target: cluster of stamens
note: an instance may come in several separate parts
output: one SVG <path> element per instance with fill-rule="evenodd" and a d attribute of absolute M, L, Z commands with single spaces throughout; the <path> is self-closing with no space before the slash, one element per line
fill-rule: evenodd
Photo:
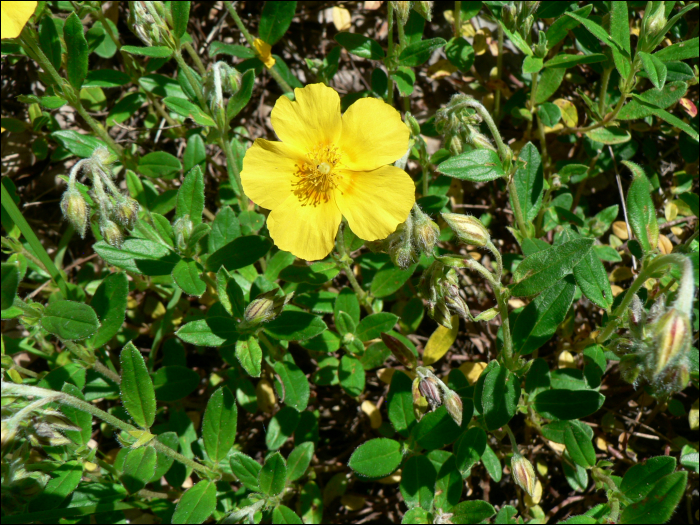
<path fill-rule="evenodd" d="M 306 161 L 296 165 L 295 175 L 296 179 L 293 183 L 293 192 L 302 204 L 302 206 L 311 205 L 315 207 L 319 204 L 330 200 L 330 194 L 338 185 L 338 174 L 333 170 L 340 161 L 341 155 L 337 147 L 329 144 L 319 144 L 307 154 Z"/>

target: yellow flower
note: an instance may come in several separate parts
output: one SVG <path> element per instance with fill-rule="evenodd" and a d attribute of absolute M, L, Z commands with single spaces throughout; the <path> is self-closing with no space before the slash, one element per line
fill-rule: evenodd
<path fill-rule="evenodd" d="M 1 14 L 1 39 L 17 38 L 29 19 L 34 12 L 37 6 L 37 1 L 3 1 L 0 6 Z"/>
<path fill-rule="evenodd" d="M 272 68 L 276 62 L 275 58 L 272 57 L 271 52 L 271 46 L 260 38 L 256 38 L 253 43 L 256 51 L 258 54 L 260 59 L 268 69 Z"/>
<path fill-rule="evenodd" d="M 245 155 L 241 177 L 245 194 L 261 207 L 271 210 L 266 222 L 272 238 L 278 247 L 306 260 L 322 259 L 331 252 L 342 215 L 346 218 L 351 229 L 359 237 L 368 241 L 384 239 L 406 220 L 415 200 L 415 188 L 412 179 L 401 169 L 389 164 L 402 157 L 408 150 L 409 131 L 396 110 L 379 99 L 366 98 L 356 101 L 341 117 L 339 96 L 335 90 L 322 84 L 314 84 L 296 90 L 294 103 L 285 96 L 278 98 L 271 115 L 271 123 L 281 143 L 258 138 Z"/>

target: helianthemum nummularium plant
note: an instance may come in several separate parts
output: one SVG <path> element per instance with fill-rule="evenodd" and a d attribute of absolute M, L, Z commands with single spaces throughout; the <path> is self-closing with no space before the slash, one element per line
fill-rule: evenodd
<path fill-rule="evenodd" d="M 333 249 L 334 240 L 343 215 L 356 236 L 369 241 L 386 238 L 406 219 L 415 201 L 413 181 L 403 170 L 390 164 L 403 156 L 408 150 L 409 131 L 396 110 L 380 100 L 371 98 L 358 100 L 341 116 L 340 99 L 336 91 L 322 84 L 314 84 L 295 90 L 295 102 L 284 96 L 279 98 L 271 114 L 272 125 L 281 143 L 258 138 L 245 156 L 241 178 L 246 195 L 261 207 L 271 210 L 266 222 L 272 238 L 278 247 L 306 260 L 322 259 Z"/>

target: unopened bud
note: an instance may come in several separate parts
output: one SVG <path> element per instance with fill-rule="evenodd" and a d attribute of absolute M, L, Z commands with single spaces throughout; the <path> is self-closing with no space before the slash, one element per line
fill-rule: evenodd
<path fill-rule="evenodd" d="M 423 17 L 426 21 L 430 22 L 432 19 L 432 15 L 433 1 L 414 1 L 413 4 L 413 9 Z"/>
<path fill-rule="evenodd" d="M 454 232 L 462 243 L 479 247 L 485 246 L 490 239 L 490 235 L 488 231 L 478 219 L 472 216 L 449 213 L 441 213 L 443 218 Z"/>
<path fill-rule="evenodd" d="M 420 377 L 416 377 L 412 384 L 412 397 L 414 413 L 416 417 L 419 421 L 428 409 L 428 403 L 422 395 L 420 391 L 419 385 L 421 380 Z"/>
<path fill-rule="evenodd" d="M 139 205 L 137 201 L 132 198 L 127 196 L 116 205 L 113 210 L 114 216 L 118 223 L 130 230 L 133 229 L 138 218 Z"/>
<path fill-rule="evenodd" d="M 421 211 L 419 210 L 415 215 L 413 227 L 413 240 L 417 247 L 427 256 L 431 256 L 440 234 L 440 227 L 426 215 Z"/>
<path fill-rule="evenodd" d="M 484 135 L 473 126 L 469 124 L 465 138 L 465 142 L 470 145 L 475 149 L 486 149 L 496 152 L 496 147 L 492 143 L 489 138 Z"/>
<path fill-rule="evenodd" d="M 184 215 L 176 220 L 173 226 L 173 230 L 178 248 L 184 250 L 187 245 L 193 229 L 193 225 L 189 215 Z"/>
<path fill-rule="evenodd" d="M 663 28 L 667 22 L 665 15 L 665 9 L 663 5 L 659 5 L 661 6 L 646 20 L 645 27 L 645 36 L 648 38 L 652 38 L 658 34 Z"/>
<path fill-rule="evenodd" d="M 123 235 L 118 225 L 109 219 L 103 217 L 100 224 L 100 228 L 101 234 L 106 242 L 111 246 L 117 248 L 121 248 L 123 243 Z"/>
<path fill-rule="evenodd" d="M 462 318 L 468 321 L 472 319 L 469 309 L 467 305 L 463 299 L 457 294 L 451 294 L 445 296 L 445 303 L 451 312 L 455 313 Z"/>
<path fill-rule="evenodd" d="M 540 1 L 526 1 L 522 3 L 522 12 L 523 16 L 529 16 L 534 14 L 539 6 Z"/>
<path fill-rule="evenodd" d="M 79 235 L 84 238 L 89 217 L 89 207 L 80 192 L 75 188 L 69 188 L 63 195 L 61 202 L 61 206 L 64 216 L 68 220 Z"/>
<path fill-rule="evenodd" d="M 460 396 L 453 391 L 449 389 L 445 394 L 444 400 L 444 404 L 446 408 L 448 413 L 459 427 L 462 425 L 463 409 L 463 404 Z"/>
<path fill-rule="evenodd" d="M 398 20 L 401 25 L 405 25 L 408 19 L 411 7 L 412 2 L 408 1 L 392 1 L 391 4 L 395 10 Z"/>
<path fill-rule="evenodd" d="M 547 44 L 546 35 L 544 31 L 539 31 L 539 41 L 537 45 L 535 45 L 534 50 L 535 56 L 538 58 L 544 58 L 547 53 Z"/>
<path fill-rule="evenodd" d="M 531 14 L 530 16 L 528 16 L 523 20 L 522 25 L 520 29 L 520 34 L 524 36 L 529 35 L 531 30 L 534 23 L 534 18 Z"/>
<path fill-rule="evenodd" d="M 1 424 L 1 449 L 4 454 L 14 442 L 17 434 L 17 424 L 14 423 L 10 424 L 7 420 L 3 420 Z"/>
<path fill-rule="evenodd" d="M 659 319 L 654 328 L 654 337 L 656 345 L 656 360 L 654 376 L 656 376 L 664 370 L 674 359 L 677 356 L 685 354 L 690 347 L 692 334 L 690 320 L 687 315 L 678 311 L 676 308 L 672 308 Z"/>
<path fill-rule="evenodd" d="M 463 150 L 461 138 L 457 134 L 453 134 L 449 140 L 449 144 L 448 148 L 451 154 L 454 156 L 461 154 Z"/>
<path fill-rule="evenodd" d="M 119 157 L 114 153 L 110 151 L 107 147 L 103 146 L 98 146 L 93 152 L 90 158 L 90 162 L 99 163 L 100 166 L 105 168 L 117 161 Z"/>
<path fill-rule="evenodd" d="M 413 136 L 416 137 L 420 135 L 420 126 L 416 119 L 408 112 L 405 115 L 406 121 Z"/>
<path fill-rule="evenodd" d="M 440 390 L 439 390 L 437 381 L 433 378 L 428 376 L 429 377 L 424 377 L 420 380 L 419 387 L 420 393 L 425 397 L 432 408 L 440 405 L 441 401 Z"/>
<path fill-rule="evenodd" d="M 532 498 L 534 494 L 536 481 L 533 467 L 529 460 L 528 460 L 518 453 L 517 453 L 512 456 L 511 463 L 512 475 L 517 484 Z"/>
<path fill-rule="evenodd" d="M 483 311 L 478 315 L 474 317 L 474 321 L 481 321 L 486 322 L 491 320 L 500 314 L 498 308 L 494 307 L 493 308 Z"/>
<path fill-rule="evenodd" d="M 413 369 L 417 366 L 417 361 L 416 357 L 405 344 L 398 339 L 388 334 L 381 332 L 381 339 L 397 360 L 407 368 L 409 369 Z"/>
<path fill-rule="evenodd" d="M 638 379 L 641 372 L 640 359 L 636 354 L 630 354 L 622 357 L 619 363 L 619 369 L 620 375 L 624 381 L 631 384 L 635 384 Z"/>
<path fill-rule="evenodd" d="M 511 30 L 515 27 L 516 13 L 516 7 L 512 4 L 507 4 L 502 7 L 501 15 L 502 21 L 506 28 Z"/>
<path fill-rule="evenodd" d="M 270 320 L 274 312 L 275 297 L 278 291 L 274 290 L 262 294 L 252 301 L 245 310 L 244 317 L 247 322 L 254 324 L 259 324 Z"/>
<path fill-rule="evenodd" d="M 415 262 L 415 254 L 409 242 L 404 244 L 399 244 L 389 247 L 389 254 L 393 263 L 401 269 L 406 269 Z"/>

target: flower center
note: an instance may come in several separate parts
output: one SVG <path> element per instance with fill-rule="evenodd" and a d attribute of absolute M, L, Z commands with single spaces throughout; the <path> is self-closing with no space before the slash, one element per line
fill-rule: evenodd
<path fill-rule="evenodd" d="M 330 201 L 330 192 L 337 187 L 339 174 L 334 172 L 334 168 L 339 164 L 341 155 L 336 146 L 321 143 L 308 152 L 305 161 L 297 164 L 294 174 L 296 179 L 293 183 L 293 193 L 304 206 L 309 205 L 316 206 L 321 203 Z"/>

